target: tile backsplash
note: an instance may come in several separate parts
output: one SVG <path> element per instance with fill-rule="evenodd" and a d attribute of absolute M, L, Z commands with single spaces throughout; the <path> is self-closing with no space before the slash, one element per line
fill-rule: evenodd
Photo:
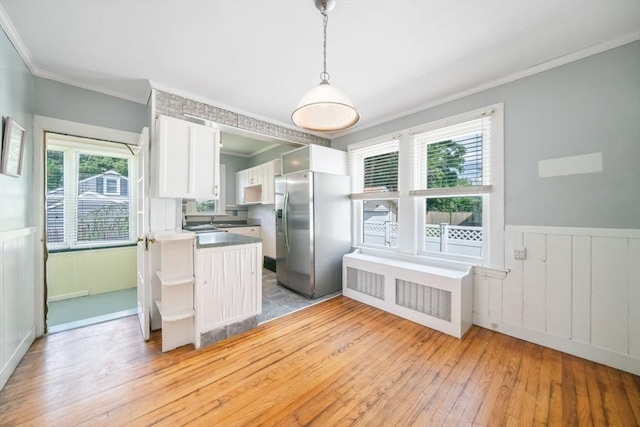
<path fill-rule="evenodd" d="M 222 124 L 288 141 L 306 144 L 314 144 L 330 147 L 330 140 L 293 129 L 288 128 L 231 111 L 177 95 L 156 90 L 156 114 L 182 119 L 187 114 Z"/>

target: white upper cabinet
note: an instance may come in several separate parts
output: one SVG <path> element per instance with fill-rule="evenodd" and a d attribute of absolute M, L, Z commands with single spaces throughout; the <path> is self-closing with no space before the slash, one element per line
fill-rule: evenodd
<path fill-rule="evenodd" d="M 236 172 L 237 205 L 260 204 L 271 204 L 275 203 L 274 182 L 275 176 L 280 174 L 280 160 L 276 159 L 266 163 L 247 169 Z"/>
<path fill-rule="evenodd" d="M 157 163 L 158 176 L 156 182 L 156 196 L 161 198 L 210 199 L 218 200 L 220 192 L 220 172 L 219 168 L 220 158 L 219 149 L 220 133 L 218 129 L 165 116 L 159 116 L 157 123 L 157 138 L 154 159 Z"/>
<path fill-rule="evenodd" d="M 284 175 L 304 170 L 341 175 L 348 175 L 347 152 L 327 147 L 312 144 L 282 154 L 281 158 L 282 162 L 282 174 Z"/>

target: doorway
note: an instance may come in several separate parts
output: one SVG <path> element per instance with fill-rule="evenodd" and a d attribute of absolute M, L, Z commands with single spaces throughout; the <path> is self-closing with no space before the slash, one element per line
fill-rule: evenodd
<path fill-rule="evenodd" d="M 136 199 L 135 191 L 136 164 L 133 150 L 126 144 L 49 132 L 45 132 L 45 184 L 46 296 L 46 324 L 49 333 L 70 329 L 136 314 L 137 310 L 136 275 Z"/>

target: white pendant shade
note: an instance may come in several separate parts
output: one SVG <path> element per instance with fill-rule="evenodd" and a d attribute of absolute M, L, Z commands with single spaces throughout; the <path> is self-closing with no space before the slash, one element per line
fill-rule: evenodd
<path fill-rule="evenodd" d="M 360 116 L 353 106 L 349 98 L 340 90 L 323 81 L 317 86 L 313 88 L 303 95 L 297 107 L 292 114 L 292 120 L 296 125 L 312 131 L 336 131 L 346 129 L 356 124 L 359 120 Z"/>

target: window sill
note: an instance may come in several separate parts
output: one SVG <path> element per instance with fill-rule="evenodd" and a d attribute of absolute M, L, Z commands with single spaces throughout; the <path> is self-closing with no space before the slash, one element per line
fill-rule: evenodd
<path fill-rule="evenodd" d="M 75 252 L 82 251 L 86 251 L 108 249 L 115 249 L 119 248 L 132 247 L 137 245 L 133 242 L 125 242 L 127 243 L 117 244 L 91 245 L 76 246 L 70 247 L 60 247 L 48 248 L 48 254 L 56 253 Z"/>

